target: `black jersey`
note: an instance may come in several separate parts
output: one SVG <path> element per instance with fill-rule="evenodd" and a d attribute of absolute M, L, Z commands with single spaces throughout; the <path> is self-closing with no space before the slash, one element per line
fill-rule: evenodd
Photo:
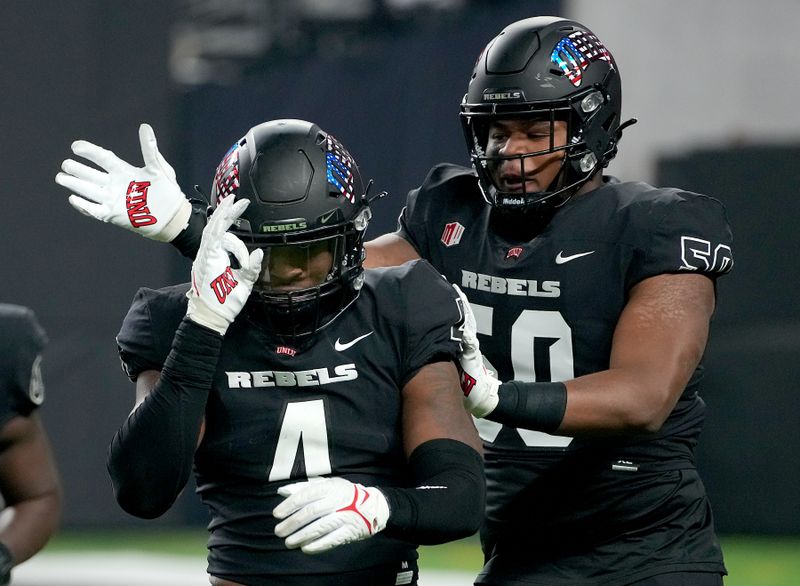
<path fill-rule="evenodd" d="M 474 310 L 482 352 L 501 380 L 560 381 L 607 369 L 614 330 L 632 287 L 645 278 L 666 273 L 696 272 L 714 279 L 732 267 L 731 234 L 722 204 L 713 198 L 674 189 L 658 189 L 643 183 L 621 183 L 611 178 L 595 191 L 571 198 L 533 240 L 522 242 L 506 241 L 490 228 L 492 208 L 482 199 L 474 173 L 462 167 L 443 165 L 434 168 L 420 188 L 411 192 L 399 221 L 399 232 L 426 259 L 466 293 Z M 622 583 L 641 571 L 655 575 L 666 568 L 723 571 L 702 484 L 685 481 L 681 477 L 694 474 L 694 449 L 703 423 L 705 406 L 698 393 L 703 368 L 699 366 L 659 434 L 603 440 L 578 439 L 504 426 L 488 420 L 475 420 L 484 441 L 488 483 L 486 537 L 489 547 L 518 552 L 517 567 L 487 568 L 485 573 L 505 584 Z M 659 509 L 665 494 L 683 481 L 696 491 L 701 519 L 686 519 L 694 528 L 676 524 L 677 530 L 660 542 L 658 537 L 645 542 L 644 558 L 631 554 L 632 546 L 615 546 L 624 534 L 634 539 L 653 533 L 675 512 Z M 671 486 L 664 485 L 664 474 L 674 480 Z M 645 481 L 651 473 L 662 480 Z"/>
<path fill-rule="evenodd" d="M 378 534 L 369 540 L 352 543 L 312 557 L 288 548 L 275 536 L 272 510 L 281 500 L 276 491 L 280 486 L 315 476 L 339 476 L 361 484 L 379 486 L 404 486 L 409 482 L 402 442 L 401 389 L 422 367 L 436 360 L 454 360 L 459 347 L 461 314 L 454 288 L 425 261 L 414 261 L 400 267 L 365 271 L 365 282 L 358 299 L 318 335 L 310 347 L 300 350 L 286 345 L 252 321 L 246 309 L 227 331 L 205 415 L 205 436 L 195 455 L 195 471 L 199 494 L 210 509 L 209 570 L 212 574 L 248 584 L 272 583 L 270 576 L 290 574 L 331 574 L 416 559 L 416 546 Z M 140 289 L 117 337 L 123 363 L 132 379 L 144 370 L 160 369 L 168 354 L 175 331 L 186 311 L 185 285 L 156 290 Z"/>
<path fill-rule="evenodd" d="M 41 353 L 47 341 L 45 333 L 30 309 L 16 305 L 0 304 L 0 387 L 0 427 L 17 415 L 27 416 L 44 401 L 44 391 L 40 369 Z"/>

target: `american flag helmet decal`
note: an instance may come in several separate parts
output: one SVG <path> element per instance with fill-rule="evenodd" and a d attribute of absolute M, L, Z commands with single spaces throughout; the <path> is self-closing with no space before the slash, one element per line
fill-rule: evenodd
<path fill-rule="evenodd" d="M 240 145 L 237 141 L 227 153 L 217 168 L 214 178 L 214 186 L 216 190 L 217 202 L 235 193 L 238 189 L 240 184 L 239 177 L 239 155 Z"/>
<path fill-rule="evenodd" d="M 354 177 L 353 172 L 354 162 L 351 156 L 340 142 L 331 135 L 327 135 L 326 143 L 326 167 L 327 181 L 352 203 L 355 203 L 354 182 Z"/>
<path fill-rule="evenodd" d="M 556 45 L 551 54 L 551 61 L 561 69 L 575 87 L 579 87 L 582 81 L 582 72 L 588 67 L 590 63 L 599 60 L 605 61 L 613 68 L 614 66 L 609 52 L 598 38 L 590 32 L 579 30 L 560 40 Z"/>

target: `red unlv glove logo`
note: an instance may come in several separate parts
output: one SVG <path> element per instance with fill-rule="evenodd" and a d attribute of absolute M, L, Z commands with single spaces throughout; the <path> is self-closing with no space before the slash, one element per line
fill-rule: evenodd
<path fill-rule="evenodd" d="M 212 281 L 210 285 L 216 296 L 216 297 L 220 304 L 224 304 L 227 298 L 227 297 L 238 284 L 229 265 L 223 273 Z"/>
<path fill-rule="evenodd" d="M 461 387 L 463 394 L 467 398 L 477 382 L 475 378 L 465 372 L 462 372 L 461 377 Z"/>
<path fill-rule="evenodd" d="M 147 205 L 148 188 L 152 184 L 148 181 L 139 182 L 133 181 L 129 185 L 126 194 L 126 204 L 127 214 L 131 225 L 135 228 L 152 225 L 157 223 L 157 219 L 152 215 Z"/>

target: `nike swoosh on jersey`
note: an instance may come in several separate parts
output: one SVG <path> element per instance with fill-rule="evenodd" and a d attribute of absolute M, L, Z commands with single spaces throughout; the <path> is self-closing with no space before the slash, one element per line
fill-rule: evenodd
<path fill-rule="evenodd" d="M 556 264 L 563 264 L 571 261 L 578 258 L 592 254 L 596 251 L 592 250 L 587 252 L 579 253 L 567 256 L 563 256 L 563 251 L 560 251 L 557 255 L 555 259 Z"/>
<path fill-rule="evenodd" d="M 351 347 L 360 341 L 375 332 L 371 331 L 350 341 L 343 344 L 338 337 L 334 345 L 335 350 L 339 351 L 343 351 Z"/>

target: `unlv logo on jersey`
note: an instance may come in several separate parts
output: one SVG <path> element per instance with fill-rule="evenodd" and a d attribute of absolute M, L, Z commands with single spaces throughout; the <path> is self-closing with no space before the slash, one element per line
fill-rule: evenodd
<path fill-rule="evenodd" d="M 681 236 L 681 256 L 682 264 L 678 269 L 691 271 L 698 270 L 709 272 L 726 273 L 730 271 L 733 265 L 732 251 L 729 245 L 719 244 L 712 250 L 712 245 L 710 241 L 695 237 Z"/>
<path fill-rule="evenodd" d="M 505 258 L 506 260 L 513 259 L 518 259 L 521 255 L 523 251 L 523 247 L 513 247 L 508 250 Z"/>
<path fill-rule="evenodd" d="M 276 349 L 276 353 L 290 356 L 294 356 L 298 353 L 295 349 L 288 346 L 283 345 L 279 345 Z"/>
<path fill-rule="evenodd" d="M 216 296 L 220 304 L 224 304 L 228 295 L 238 284 L 233 274 L 231 267 L 227 267 L 223 273 L 212 281 L 210 285 Z"/>
<path fill-rule="evenodd" d="M 452 222 L 445 225 L 445 227 L 441 237 L 441 241 L 445 246 L 450 247 L 458 244 L 460 241 L 464 231 L 465 227 L 458 222 Z"/>
<path fill-rule="evenodd" d="M 128 217 L 131 225 L 135 228 L 156 224 L 157 220 L 151 213 L 147 205 L 148 188 L 152 184 L 148 181 L 138 182 L 133 180 L 129 185 L 126 194 L 126 208 Z"/>

